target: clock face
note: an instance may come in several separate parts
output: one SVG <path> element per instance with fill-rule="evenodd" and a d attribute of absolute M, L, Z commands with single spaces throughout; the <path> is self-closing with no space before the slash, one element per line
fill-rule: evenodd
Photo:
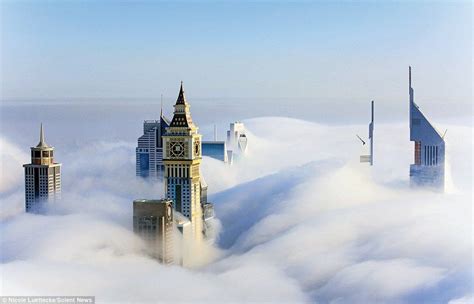
<path fill-rule="evenodd" d="M 184 143 L 180 142 L 171 142 L 170 145 L 170 151 L 171 157 L 184 157 L 185 152 Z"/>
<path fill-rule="evenodd" d="M 200 142 L 196 140 L 194 146 L 194 150 L 195 156 L 199 156 L 200 154 Z"/>

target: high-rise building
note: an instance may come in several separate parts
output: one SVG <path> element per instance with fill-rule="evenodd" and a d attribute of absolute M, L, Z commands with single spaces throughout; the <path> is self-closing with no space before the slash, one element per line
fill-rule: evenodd
<path fill-rule="evenodd" d="M 170 123 L 164 116 L 162 110 L 161 112 L 159 120 L 145 120 L 143 124 L 143 135 L 138 138 L 138 144 L 136 148 L 136 175 L 145 178 L 156 178 L 160 180 L 163 178 L 164 167 L 163 160 L 163 141 L 162 136 L 166 133 L 166 129 Z"/>
<path fill-rule="evenodd" d="M 414 141 L 414 164 L 410 164 L 410 184 L 413 186 L 425 186 L 444 190 L 445 162 L 445 144 L 443 136 L 433 127 L 414 102 L 414 91 L 411 85 L 411 67 L 409 67 L 409 113 L 410 141 Z"/>
<path fill-rule="evenodd" d="M 61 190 L 61 163 L 54 163 L 54 148 L 46 144 L 44 136 L 44 131 L 41 123 L 40 132 L 40 141 L 36 147 L 31 147 L 31 163 L 23 165 L 25 172 L 25 208 L 26 212 L 36 213 L 41 211 L 44 203 L 53 202 L 60 198 Z"/>
<path fill-rule="evenodd" d="M 134 232 L 146 240 L 149 245 L 151 255 L 164 264 L 172 264 L 174 259 L 173 239 L 174 217 L 172 205 L 172 201 L 167 199 L 157 200 L 150 200 L 141 199 L 133 201 L 133 224 Z"/>
<path fill-rule="evenodd" d="M 204 232 L 203 217 L 203 207 L 201 203 L 201 177 L 200 173 L 201 153 L 201 136 L 198 132 L 198 127 L 193 123 L 190 112 L 190 106 L 186 99 L 182 82 L 179 93 L 174 109 L 174 115 L 168 128 L 166 133 L 163 137 L 163 160 L 165 167 L 165 189 L 166 197 L 173 201 L 175 210 L 181 213 L 189 219 L 191 223 L 192 233 L 195 239 L 202 240 Z"/>
<path fill-rule="evenodd" d="M 361 155 L 360 158 L 360 162 L 365 163 L 365 162 L 370 163 L 371 166 L 373 166 L 374 156 L 374 140 L 373 136 L 374 130 L 374 102 L 372 99 L 371 104 L 371 121 L 369 124 L 369 130 L 368 134 L 370 154 L 368 155 Z M 364 141 L 357 135 L 358 138 L 362 141 L 363 145 L 365 145 L 365 141 Z"/>
<path fill-rule="evenodd" d="M 244 153 L 247 151 L 247 145 L 248 141 L 245 132 L 245 128 L 243 123 L 241 122 L 235 122 L 230 124 L 230 128 L 227 132 L 227 142 L 228 146 L 233 152 L 233 154 Z"/>

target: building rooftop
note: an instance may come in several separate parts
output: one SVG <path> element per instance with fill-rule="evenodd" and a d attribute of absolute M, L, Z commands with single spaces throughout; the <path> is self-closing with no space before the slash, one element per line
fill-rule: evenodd
<path fill-rule="evenodd" d="M 135 202 L 133 203 L 150 203 L 157 204 L 168 203 L 172 201 L 168 199 L 137 199 L 133 201 Z"/>
<path fill-rule="evenodd" d="M 179 212 L 175 211 L 174 214 L 174 219 L 179 228 L 190 224 L 191 223 L 189 219 L 185 216 L 183 215 Z"/>

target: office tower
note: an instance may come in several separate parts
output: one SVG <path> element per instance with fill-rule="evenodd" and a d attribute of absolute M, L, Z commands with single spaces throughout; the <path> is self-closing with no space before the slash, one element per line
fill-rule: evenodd
<path fill-rule="evenodd" d="M 54 148 L 46 144 L 44 136 L 44 131 L 41 123 L 40 132 L 40 141 L 36 147 L 31 147 L 31 163 L 23 165 L 25 172 L 25 208 L 26 212 L 36 213 L 41 211 L 44 203 L 53 202 L 60 198 L 61 190 L 61 163 L 54 163 Z"/>
<path fill-rule="evenodd" d="M 361 155 L 360 158 L 360 162 L 366 162 L 370 163 L 371 166 L 373 166 L 374 154 L 373 150 L 374 140 L 373 136 L 374 126 L 374 101 L 372 101 L 371 104 L 371 121 L 369 124 L 369 133 L 368 131 L 370 154 L 368 155 Z M 359 137 L 359 138 L 365 146 L 365 142 Z"/>
<path fill-rule="evenodd" d="M 164 168 L 163 159 L 163 141 L 162 136 L 166 133 L 166 129 L 169 125 L 169 121 L 164 116 L 161 109 L 160 120 L 145 120 L 143 124 L 143 135 L 138 138 L 138 144 L 136 148 L 136 175 L 146 178 L 155 178 L 161 180 L 163 177 Z"/>
<path fill-rule="evenodd" d="M 228 146 L 233 152 L 233 154 L 240 153 L 245 153 L 247 150 L 247 146 L 248 142 L 246 137 L 244 124 L 241 122 L 235 122 L 230 124 L 230 128 L 227 132 L 227 142 Z"/>
<path fill-rule="evenodd" d="M 414 141 L 414 164 L 410 164 L 410 184 L 413 186 L 425 186 L 435 188 L 444 191 L 445 151 L 445 144 L 443 136 L 439 134 L 437 130 L 433 127 L 414 102 L 414 91 L 412 87 L 411 67 L 409 67 L 409 113 L 410 141 Z"/>
<path fill-rule="evenodd" d="M 174 217 L 172 205 L 172 201 L 164 199 L 160 200 L 151 200 L 141 199 L 133 201 L 133 226 L 134 232 L 146 240 L 149 246 L 151 255 L 164 264 L 172 264 L 174 255 L 173 248 L 173 237 Z"/>
<path fill-rule="evenodd" d="M 186 99 L 182 82 L 179 93 L 174 109 L 174 115 L 165 135 L 163 137 L 163 159 L 165 167 L 165 189 L 166 197 L 173 201 L 175 210 L 181 213 L 189 219 L 191 223 L 192 233 L 195 239 L 200 240 L 203 238 L 204 229 L 203 222 L 203 208 L 201 204 L 201 178 L 200 174 L 201 152 L 201 136 L 198 132 L 198 127 L 193 123 L 190 112 L 190 106 Z"/>

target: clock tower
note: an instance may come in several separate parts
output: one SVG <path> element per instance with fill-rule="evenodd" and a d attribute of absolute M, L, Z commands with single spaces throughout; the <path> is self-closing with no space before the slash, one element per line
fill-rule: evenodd
<path fill-rule="evenodd" d="M 174 115 L 165 135 L 163 137 L 163 161 L 165 168 L 164 176 L 165 182 L 165 197 L 173 201 L 174 209 L 188 218 L 192 225 L 193 234 L 197 240 L 202 240 L 204 231 L 203 218 L 203 208 L 201 202 L 201 177 L 200 173 L 201 153 L 201 136 L 198 132 L 197 126 L 193 123 L 190 112 L 190 106 L 186 100 L 183 87 L 182 81 L 177 101 L 174 107 Z"/>

